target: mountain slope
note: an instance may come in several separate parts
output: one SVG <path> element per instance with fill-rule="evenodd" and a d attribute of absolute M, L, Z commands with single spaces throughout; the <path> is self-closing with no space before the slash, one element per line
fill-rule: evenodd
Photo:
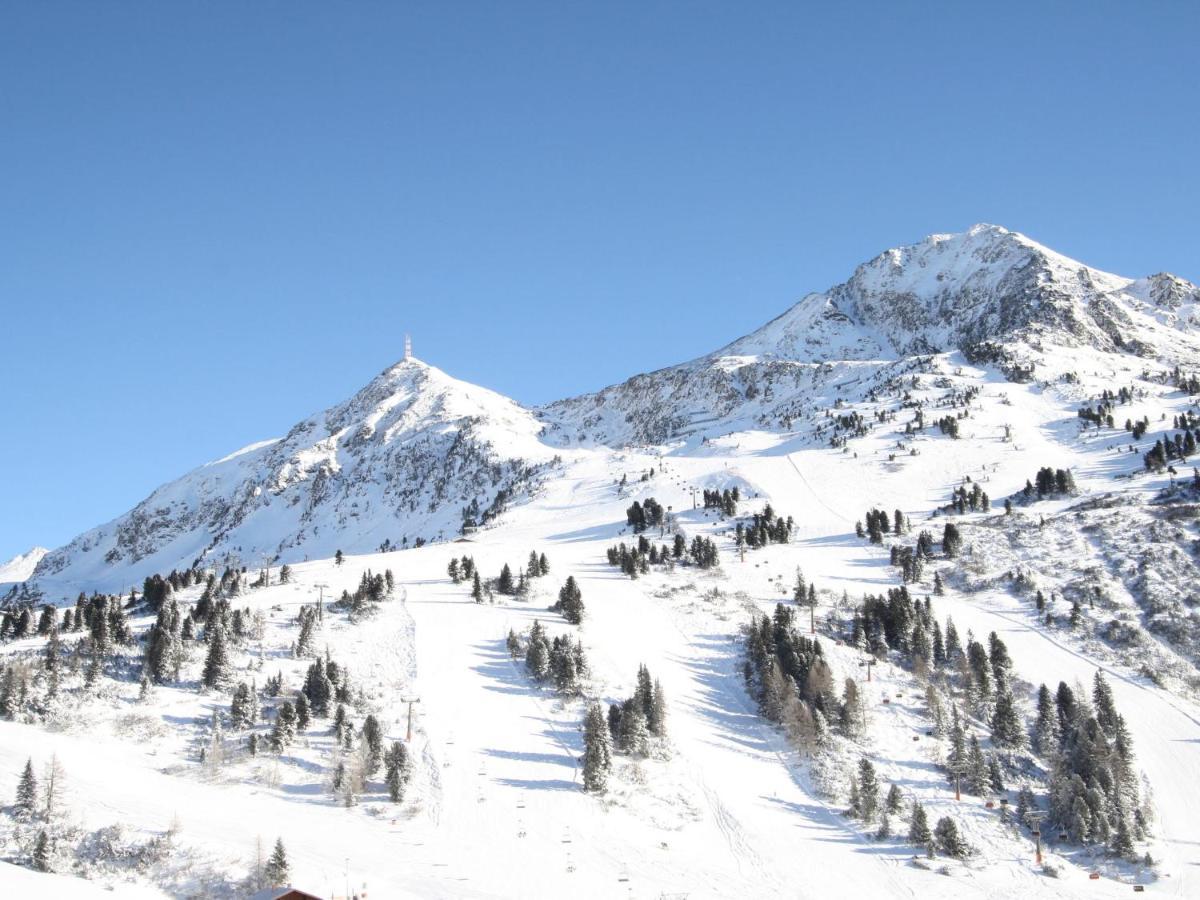
<path fill-rule="evenodd" d="M 593 394 L 553 403 L 545 411 L 551 439 L 563 445 L 659 443 L 690 434 L 712 435 L 748 427 L 789 430 L 794 421 L 844 397 L 848 385 L 864 391 L 921 363 L 921 357 L 958 350 L 971 360 L 994 363 L 1012 379 L 1059 378 L 1080 360 L 1108 356 L 1110 367 L 1124 366 L 1117 358 L 1136 357 L 1139 366 L 1156 361 L 1167 367 L 1192 364 L 1200 355 L 1200 288 L 1164 273 L 1136 281 L 1105 273 L 1064 257 L 1018 233 L 993 225 L 978 225 L 959 235 L 933 235 L 914 245 L 889 250 L 857 268 L 851 278 L 823 293 L 810 294 L 763 327 L 697 360 L 636 377 Z"/>
<path fill-rule="evenodd" d="M 33 581 L 63 590 L 131 585 L 148 573 L 199 564 L 254 565 L 264 557 L 290 562 L 340 549 L 358 551 L 454 537 L 464 523 L 491 519 L 516 497 L 530 495 L 547 467 L 567 448 L 618 448 L 691 439 L 701 442 L 734 432 L 765 430 L 823 446 L 840 439 L 841 425 L 829 427 L 830 411 L 842 404 L 896 390 L 901 378 L 934 373 L 934 356 L 958 351 L 964 360 L 993 366 L 1011 380 L 1071 381 L 1080 367 L 1104 371 L 1119 384 L 1147 369 L 1162 373 L 1200 358 L 1200 288 L 1161 273 L 1135 281 L 1092 269 L 1005 228 L 982 224 L 958 235 L 933 235 L 916 244 L 887 251 L 857 268 L 851 278 L 823 293 L 809 295 L 765 326 L 703 357 L 533 411 L 483 388 L 466 384 L 411 358 L 391 367 L 347 401 L 297 424 L 284 438 L 254 445 L 163 486 L 127 514 L 80 536 L 40 562 Z"/>
<path fill-rule="evenodd" d="M 458 534 L 466 507 L 477 521 L 497 514 L 511 498 L 530 488 L 554 454 L 537 441 L 538 423 L 526 409 L 494 392 L 461 382 L 418 360 L 406 359 L 384 371 L 349 400 L 297 423 L 283 438 L 258 443 L 195 470 L 160 488 L 123 516 L 87 532 L 45 558 L 36 569 L 36 580 L 65 588 L 101 586 L 111 589 L 138 583 L 145 574 L 195 565 L 257 565 L 265 557 L 287 561 L 332 554 L 335 550 L 362 551 Z"/>

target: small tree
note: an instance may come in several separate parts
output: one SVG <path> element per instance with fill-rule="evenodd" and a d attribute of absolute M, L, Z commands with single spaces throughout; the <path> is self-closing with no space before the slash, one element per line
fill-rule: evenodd
<path fill-rule="evenodd" d="M 46 872 L 50 871 L 50 841 L 47 833 L 44 829 L 40 831 L 36 840 L 33 852 L 33 865 L 36 870 L 42 872 Z"/>
<path fill-rule="evenodd" d="M 924 807 L 918 802 L 914 800 L 908 836 L 909 842 L 914 845 L 922 847 L 929 845 L 932 837 L 928 824 L 927 816 Z"/>
<path fill-rule="evenodd" d="M 266 865 L 264 874 L 268 883 L 272 886 L 286 886 L 290 880 L 290 869 L 285 848 L 281 838 L 277 838 L 272 854 Z"/>
<path fill-rule="evenodd" d="M 589 707 L 585 720 L 585 748 L 583 764 L 583 786 L 586 791 L 600 793 L 605 791 L 607 784 L 607 777 L 612 765 L 612 751 L 608 726 L 599 704 L 594 703 Z"/>
<path fill-rule="evenodd" d="M 344 555 L 342 550 L 338 549 L 335 553 L 335 565 L 341 566 L 344 562 Z M 277 848 L 282 846 L 281 844 L 277 844 Z"/>
<path fill-rule="evenodd" d="M 16 798 L 16 806 L 24 813 L 31 814 L 36 811 L 38 803 L 38 784 L 31 758 L 29 758 L 18 783 Z"/>
<path fill-rule="evenodd" d="M 958 859 L 965 858 L 968 854 L 968 848 L 961 836 L 954 820 L 948 817 L 943 817 L 938 821 L 934 834 L 938 848 L 946 855 Z"/>

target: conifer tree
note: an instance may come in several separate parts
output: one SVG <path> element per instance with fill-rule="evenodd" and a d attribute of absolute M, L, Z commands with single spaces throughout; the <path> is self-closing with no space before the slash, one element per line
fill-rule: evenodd
<path fill-rule="evenodd" d="M 1006 690 L 997 697 L 991 723 L 991 733 L 992 739 L 996 746 L 1011 749 L 1017 749 L 1024 745 L 1024 729 L 1019 715 L 1016 709 L 1015 702 L 1011 691 Z"/>
<path fill-rule="evenodd" d="M 202 674 L 202 681 L 204 686 L 210 689 L 220 687 L 228 678 L 229 662 L 224 629 L 217 624 L 213 629 L 209 638 L 209 648 Z"/>
<path fill-rule="evenodd" d="M 957 859 L 961 859 L 968 855 L 968 848 L 965 842 L 961 837 L 956 823 L 950 817 L 944 817 L 939 820 L 935 829 L 935 837 L 938 848 L 946 855 Z"/>
<path fill-rule="evenodd" d="M 478 572 L 474 570 L 473 575 L 472 597 L 476 603 L 482 603 L 484 598 L 482 584 Z"/>
<path fill-rule="evenodd" d="M 930 830 L 925 809 L 919 802 L 913 800 L 913 806 L 908 836 L 909 843 L 923 848 L 929 844 L 932 836 Z"/>
<path fill-rule="evenodd" d="M 296 727 L 296 716 L 294 707 L 291 703 L 285 701 L 278 710 L 271 734 L 271 743 L 276 752 L 282 753 L 294 740 Z"/>
<path fill-rule="evenodd" d="M 282 887 L 288 885 L 290 881 L 290 868 L 285 848 L 281 838 L 277 838 L 272 854 L 267 863 L 264 874 L 270 885 Z"/>
<path fill-rule="evenodd" d="M 1037 709 L 1033 735 L 1033 748 L 1039 755 L 1048 756 L 1059 747 L 1059 722 L 1054 699 L 1048 687 L 1043 683 L 1039 688 L 1037 700 Z"/>
<path fill-rule="evenodd" d="M 44 872 L 50 871 L 50 844 L 48 835 L 45 829 L 40 830 L 35 843 L 32 856 L 33 862 L 33 866 L 37 871 Z"/>
<path fill-rule="evenodd" d="M 16 795 L 16 805 L 23 813 L 32 814 L 36 811 L 38 803 L 38 783 L 32 763 L 33 759 L 29 758 L 18 783 Z"/>
<path fill-rule="evenodd" d="M 310 711 L 308 699 L 303 692 L 298 692 L 294 704 L 297 730 L 302 731 L 306 729 L 310 722 Z"/>
<path fill-rule="evenodd" d="M 410 766 L 406 747 L 401 742 L 393 742 L 387 752 L 385 759 L 386 781 L 390 798 L 395 803 L 402 802 L 404 788 L 410 776 Z"/>
<path fill-rule="evenodd" d="M 902 803 L 903 799 L 901 789 L 894 783 L 890 785 L 885 801 L 885 808 L 889 814 L 899 815 L 902 809 Z"/>
<path fill-rule="evenodd" d="M 859 791 L 862 815 L 863 821 L 872 821 L 879 805 L 879 787 L 874 766 L 869 759 L 865 758 L 860 759 L 859 770 Z"/>
<path fill-rule="evenodd" d="M 589 706 L 584 725 L 585 739 L 585 748 L 583 762 L 583 785 L 585 790 L 594 793 L 602 793 L 606 790 L 608 774 L 612 766 L 612 750 L 608 725 L 599 704 L 594 703 Z"/>
<path fill-rule="evenodd" d="M 383 759 L 383 739 L 382 730 L 377 719 L 373 714 L 368 714 L 365 719 L 362 728 L 362 739 L 367 750 L 365 774 L 372 775 L 379 769 Z"/>

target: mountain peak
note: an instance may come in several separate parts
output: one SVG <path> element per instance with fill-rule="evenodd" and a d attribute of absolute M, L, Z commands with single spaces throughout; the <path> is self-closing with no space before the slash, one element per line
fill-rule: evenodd
<path fill-rule="evenodd" d="M 0 565 L 0 584 L 24 582 L 32 575 L 37 565 L 49 550 L 40 546 L 35 546 L 26 552 L 15 556 L 6 562 Z"/>

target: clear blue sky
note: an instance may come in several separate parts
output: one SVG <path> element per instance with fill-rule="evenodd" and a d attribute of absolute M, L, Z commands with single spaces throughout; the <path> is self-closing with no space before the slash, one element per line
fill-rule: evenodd
<path fill-rule="evenodd" d="M 1016 229 L 1098 267 L 1136 276 L 1162 270 L 1200 279 L 1198 3 L 1171 3 L 391 3 L 45 3 L 3 4 L 0 34 L 0 560 L 39 542 L 52 547 L 132 506 L 160 483 L 340 400 L 400 356 L 406 329 L 426 361 L 532 404 L 587 390 L 709 351 L 779 313 L 802 294 L 843 280 L 857 263 L 890 246 L 987 220 Z"/>

